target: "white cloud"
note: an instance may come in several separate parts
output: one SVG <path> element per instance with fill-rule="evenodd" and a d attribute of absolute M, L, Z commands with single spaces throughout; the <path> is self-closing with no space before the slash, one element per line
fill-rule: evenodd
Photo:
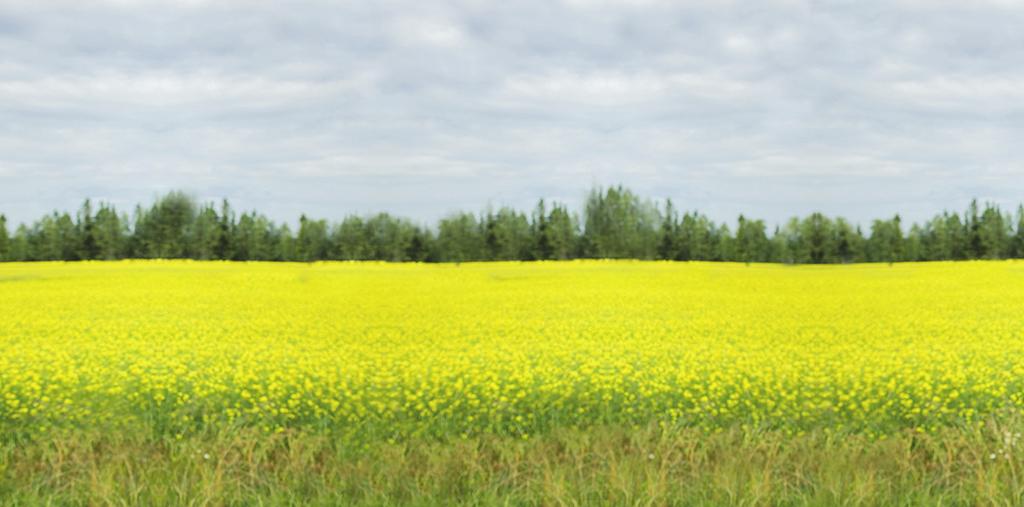
<path fill-rule="evenodd" d="M 970 114 L 987 113 L 1001 114 L 1020 110 L 1024 105 L 1024 76 L 961 76 L 940 75 L 921 79 L 905 80 L 892 83 L 887 91 L 894 99 L 908 101 L 916 106 L 933 110 L 952 110 Z"/>
<path fill-rule="evenodd" d="M 729 34 L 724 41 L 724 46 L 730 51 L 743 54 L 754 54 L 759 52 L 760 47 L 758 42 L 742 34 Z"/>
<path fill-rule="evenodd" d="M 198 105 L 213 102 L 242 102 L 246 104 L 289 103 L 297 101 L 315 100 L 339 94 L 364 93 L 374 90 L 374 75 L 362 74 L 343 79 L 334 79 L 322 81 L 294 80 L 256 76 L 227 76 L 203 74 L 191 75 L 180 75 L 161 72 L 149 72 L 141 74 L 109 73 L 94 75 L 48 76 L 36 79 L 0 81 L 0 101 L 10 104 L 31 103 L 69 106 L 99 103 L 144 106 L 175 106 Z"/>
<path fill-rule="evenodd" d="M 446 21 L 415 18 L 403 18 L 396 23 L 394 29 L 396 37 L 413 45 L 424 44 L 446 48 L 455 48 L 466 43 L 466 35 L 460 27 Z"/>
<path fill-rule="evenodd" d="M 582 1 L 455 2 L 191 1 L 36 2 L 9 0 L 0 5 L 0 212 L 22 222 L 54 208 L 73 208 L 85 195 L 130 204 L 176 186 L 209 197 L 226 196 L 288 220 L 302 211 L 336 217 L 354 210 L 386 209 L 428 220 L 457 207 L 478 207 L 492 201 L 530 207 L 536 197 L 578 198 L 589 185 L 622 183 L 731 220 L 738 211 L 776 221 L 817 208 L 863 220 L 907 206 L 912 219 L 978 196 L 1024 196 L 1021 105 L 1024 101 L 1024 6 L 1015 2 L 770 2 Z"/>
<path fill-rule="evenodd" d="M 527 75 L 508 78 L 503 85 L 503 94 L 511 101 L 549 101 L 606 106 L 625 106 L 662 101 L 671 96 L 710 100 L 731 100 L 744 98 L 755 88 L 755 84 L 708 74 L 684 74 L 680 73 L 662 74 L 647 71 L 633 74 L 621 72 L 595 72 L 582 74 L 558 71 L 543 75 Z"/>

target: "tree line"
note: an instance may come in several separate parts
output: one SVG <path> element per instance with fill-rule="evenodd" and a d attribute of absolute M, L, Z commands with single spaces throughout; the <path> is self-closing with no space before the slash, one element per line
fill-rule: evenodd
<path fill-rule="evenodd" d="M 926 222 L 905 227 L 899 216 L 872 221 L 866 230 L 844 219 L 816 213 L 792 219 L 770 231 L 764 221 L 740 215 L 733 229 L 696 211 L 679 211 L 670 200 L 658 204 L 621 186 L 591 190 L 580 214 L 563 204 L 540 201 L 529 213 L 506 207 L 479 213 L 453 213 L 429 227 L 386 213 L 364 216 L 351 215 L 338 222 L 301 216 L 296 231 L 255 211 L 237 212 L 227 203 L 200 203 L 179 190 L 157 198 L 150 207 L 137 206 L 130 215 L 109 204 L 85 201 L 76 213 L 55 212 L 10 231 L 5 217 L 0 214 L 0 260 L 15 261 L 174 258 L 280 261 L 363 260 L 438 262 L 612 258 L 792 263 L 797 264 L 1024 258 L 1024 205 L 1011 215 L 992 203 L 981 206 L 974 200 L 963 213 L 942 212 Z"/>

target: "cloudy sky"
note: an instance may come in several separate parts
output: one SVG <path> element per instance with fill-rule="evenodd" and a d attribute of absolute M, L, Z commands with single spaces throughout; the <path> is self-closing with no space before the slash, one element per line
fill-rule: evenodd
<path fill-rule="evenodd" d="M 529 209 L 540 196 L 577 206 L 591 186 L 622 183 L 640 193 L 733 222 L 740 212 L 776 222 L 817 209 L 863 222 L 897 212 L 916 221 L 944 208 L 961 210 L 972 196 L 1015 207 L 1024 195 L 1024 5 L 1016 2 L 883 1 L 739 2 L 518 0 L 507 2 L 362 1 L 358 2 L 72 1 L 0 0 L 0 210 L 15 222 L 31 220 L 54 208 L 75 209 L 85 196 L 127 208 L 170 189 L 184 189 L 202 200 L 229 197 L 239 208 L 256 208 L 276 219 L 293 221 L 301 213 L 330 218 L 387 210 L 426 222 L 455 210 L 505 205 Z"/>

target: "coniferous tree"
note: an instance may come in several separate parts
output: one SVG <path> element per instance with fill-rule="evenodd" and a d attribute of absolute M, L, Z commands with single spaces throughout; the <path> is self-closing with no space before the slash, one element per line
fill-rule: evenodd
<path fill-rule="evenodd" d="M 190 243 L 190 256 L 199 260 L 222 259 L 223 250 L 222 223 L 213 205 L 208 203 L 201 207 L 191 228 Z"/>
<path fill-rule="evenodd" d="M 10 240 L 7 225 L 6 215 L 0 214 L 0 261 L 9 260 L 11 259 L 10 246 Z"/>
<path fill-rule="evenodd" d="M 551 258 L 552 248 L 548 234 L 549 225 L 545 203 L 541 198 L 534 210 L 532 217 L 530 233 L 533 240 L 533 246 L 531 254 L 532 258 L 540 260 L 546 260 Z"/>
<path fill-rule="evenodd" d="M 644 201 L 630 191 L 620 186 L 608 188 L 604 193 L 599 188 L 592 191 L 588 197 L 584 209 L 585 218 L 583 235 L 586 247 L 584 254 L 589 257 L 612 258 L 634 258 L 647 259 L 655 257 L 658 243 L 658 229 L 660 222 L 656 207 L 649 201 Z"/>
<path fill-rule="evenodd" d="M 188 196 L 181 192 L 172 192 L 160 198 L 136 223 L 136 232 L 143 252 L 143 256 L 155 258 L 180 258 L 185 256 L 187 252 L 188 234 L 196 214 L 196 207 L 194 201 Z"/>
<path fill-rule="evenodd" d="M 531 256 L 531 247 L 532 239 L 530 235 L 531 230 L 528 218 L 524 214 L 520 213 L 509 207 L 503 207 L 496 213 L 488 212 L 484 220 L 484 240 L 486 247 L 486 257 L 491 260 L 528 260 Z"/>
<path fill-rule="evenodd" d="M 569 211 L 567 207 L 559 203 L 553 203 L 547 218 L 546 240 L 550 248 L 550 254 L 548 258 L 559 260 L 580 257 L 579 224 L 577 216 Z"/>
<path fill-rule="evenodd" d="M 674 260 L 686 261 L 693 260 L 699 261 L 712 259 L 714 255 L 713 244 L 714 224 L 705 216 L 695 211 L 682 215 L 677 229 L 678 233 L 673 243 L 676 249 Z"/>
<path fill-rule="evenodd" d="M 1010 241 L 1009 219 L 1003 216 L 998 207 L 993 204 L 987 204 L 979 220 L 978 227 L 978 234 L 980 245 L 979 258 L 992 259 L 998 259 L 1006 256 Z"/>
<path fill-rule="evenodd" d="M 786 246 L 781 234 L 781 226 L 776 225 L 771 236 L 769 238 L 769 258 L 770 262 L 782 263 L 786 262 Z"/>
<path fill-rule="evenodd" d="M 871 229 L 871 235 L 868 241 L 868 260 L 876 262 L 885 262 L 892 263 L 903 259 L 903 240 L 899 214 L 888 220 L 874 220 Z"/>
<path fill-rule="evenodd" d="M 126 217 L 120 216 L 112 205 L 101 203 L 93 221 L 92 232 L 95 242 L 96 254 L 95 258 L 106 260 L 120 259 L 127 256 L 126 247 L 129 232 L 127 228 L 128 223 Z"/>
<path fill-rule="evenodd" d="M 982 242 L 981 227 L 981 221 L 978 210 L 977 200 L 973 199 L 969 205 L 968 209 L 965 215 L 965 219 L 967 246 L 967 258 L 972 259 L 976 259 L 981 258 L 984 254 L 984 247 Z"/>
<path fill-rule="evenodd" d="M 951 258 L 950 249 L 950 239 L 947 231 L 945 218 L 941 216 L 935 216 L 924 224 L 922 228 L 922 244 L 921 248 L 926 258 L 930 260 L 947 260 Z"/>
<path fill-rule="evenodd" d="M 223 199 L 221 205 L 221 211 L 219 215 L 219 234 L 217 234 L 217 241 L 215 250 L 216 254 L 216 258 L 227 260 L 235 257 L 234 246 L 232 242 L 236 233 L 235 228 L 236 226 L 234 213 L 227 199 Z"/>
<path fill-rule="evenodd" d="M 303 215 L 300 218 L 300 225 L 296 241 L 296 256 L 297 260 L 308 262 L 326 259 L 330 248 L 330 245 L 327 233 L 327 224 L 325 220 L 312 220 Z"/>
<path fill-rule="evenodd" d="M 849 224 L 846 220 L 840 217 L 835 220 L 834 227 L 835 262 L 845 263 L 858 262 L 863 261 L 863 247 L 864 239 L 861 234 L 859 228 L 855 228 Z"/>
<path fill-rule="evenodd" d="M 297 234 L 254 211 L 235 215 L 225 198 L 218 213 L 212 204 L 198 206 L 181 191 L 161 196 L 149 207 L 137 206 L 132 220 L 108 204 L 86 200 L 74 215 L 55 211 L 30 224 L 19 224 L 11 235 L 5 219 L 0 219 L 0 260 L 66 260 L 147 257 L 252 260 L 303 260 L 340 259 L 402 261 L 446 261 L 563 259 L 583 257 L 806 263 L 882 262 L 1024 257 L 1024 205 L 1012 217 L 990 202 L 981 207 L 975 199 L 964 213 L 943 212 L 918 224 L 911 224 L 904 235 L 899 217 L 874 221 L 867 239 L 856 224 L 815 213 L 776 226 L 770 237 L 765 222 L 740 215 L 735 232 L 696 211 L 679 214 L 670 199 L 660 208 L 620 186 L 589 193 L 582 221 L 564 205 L 540 200 L 530 215 L 505 207 L 479 215 L 459 212 L 443 219 L 432 229 L 383 213 L 370 216 L 350 216 L 338 223 L 301 217 Z"/>
<path fill-rule="evenodd" d="M 78 212 L 76 225 L 77 247 L 78 250 L 77 255 L 78 259 L 89 260 L 96 259 L 99 254 L 94 227 L 94 221 L 91 200 L 87 198 Z"/>
<path fill-rule="evenodd" d="M 1024 258 L 1024 205 L 1019 205 L 1016 212 L 1014 234 L 1011 240 L 1011 247 L 1009 256 L 1013 258 Z"/>
<path fill-rule="evenodd" d="M 659 233 L 658 254 L 658 259 L 669 260 L 675 260 L 679 247 L 677 240 L 679 236 L 679 225 L 677 213 L 670 198 L 666 199 L 665 208 Z M 744 220 L 741 214 L 740 221 Z"/>
<path fill-rule="evenodd" d="M 237 222 L 232 229 L 233 233 L 231 241 L 233 260 L 269 260 L 272 255 L 272 245 L 270 239 L 270 225 L 268 220 L 254 211 L 240 214 Z"/>
<path fill-rule="evenodd" d="M 735 260 L 746 263 L 757 262 L 768 262 L 771 257 L 771 245 L 767 237 L 765 223 L 761 220 L 755 220 L 747 219 L 741 214 L 738 219 L 738 224 L 735 241 Z"/>
<path fill-rule="evenodd" d="M 429 230 L 419 227 L 414 227 L 405 256 L 406 259 L 415 262 L 420 262 L 435 261 L 438 259 L 434 255 L 435 248 L 434 245 L 434 239 Z"/>
<path fill-rule="evenodd" d="M 967 224 L 962 221 L 960 216 L 956 213 L 952 213 L 944 212 L 942 216 L 944 223 L 944 230 L 946 242 L 945 247 L 948 249 L 944 258 L 952 260 L 961 260 L 969 258 L 970 252 Z"/>

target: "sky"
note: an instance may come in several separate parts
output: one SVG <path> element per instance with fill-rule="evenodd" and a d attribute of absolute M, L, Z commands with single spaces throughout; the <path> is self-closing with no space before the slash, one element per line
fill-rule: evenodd
<path fill-rule="evenodd" d="M 549 0 L 435 2 L 427 1 L 76 1 L 0 0 L 0 210 L 14 223 L 31 221 L 55 209 L 75 210 L 85 198 L 112 203 L 126 211 L 172 189 L 182 189 L 202 201 L 228 199 L 240 210 L 256 209 L 277 220 L 294 223 L 300 213 L 330 219 L 385 210 L 426 224 L 455 211 L 504 206 L 532 209 L 538 198 L 561 201 L 578 210 L 589 188 L 621 184 L 648 198 L 671 198 L 678 208 L 700 210 L 718 221 L 734 222 L 740 212 L 775 224 L 816 210 L 863 223 L 899 212 L 905 221 L 920 221 L 943 209 L 962 210 L 972 197 L 1015 209 L 1024 189 L 1024 2 L 969 1 L 778 1 L 736 2 Z"/>

